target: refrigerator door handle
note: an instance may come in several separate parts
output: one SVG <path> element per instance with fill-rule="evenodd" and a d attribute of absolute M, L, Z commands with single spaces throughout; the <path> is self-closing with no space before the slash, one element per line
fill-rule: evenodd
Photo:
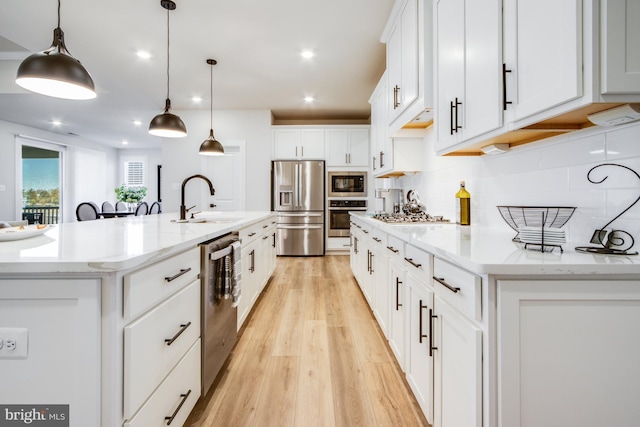
<path fill-rule="evenodd" d="M 293 213 L 275 212 L 276 216 L 289 217 L 319 217 L 323 216 L 323 213 Z"/>

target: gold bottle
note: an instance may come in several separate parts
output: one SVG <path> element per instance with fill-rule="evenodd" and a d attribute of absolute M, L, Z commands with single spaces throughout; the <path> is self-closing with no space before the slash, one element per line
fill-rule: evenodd
<path fill-rule="evenodd" d="M 466 190 L 464 181 L 461 181 L 460 186 L 460 190 L 455 194 L 456 200 L 456 223 L 460 225 L 470 225 L 470 193 Z"/>

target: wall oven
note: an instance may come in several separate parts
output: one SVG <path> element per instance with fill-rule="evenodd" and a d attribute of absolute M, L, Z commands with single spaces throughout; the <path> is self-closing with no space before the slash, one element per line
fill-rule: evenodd
<path fill-rule="evenodd" d="M 328 215 L 329 220 L 328 235 L 330 237 L 348 237 L 350 232 L 350 220 L 349 211 L 367 211 L 367 200 L 329 200 Z"/>
<path fill-rule="evenodd" d="M 352 171 L 346 172 L 328 171 L 328 197 L 367 197 L 367 173 L 363 171 L 361 172 L 356 172 Z"/>

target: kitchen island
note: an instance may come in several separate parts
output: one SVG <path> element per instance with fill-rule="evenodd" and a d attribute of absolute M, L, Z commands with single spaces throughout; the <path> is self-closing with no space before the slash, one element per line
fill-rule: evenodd
<path fill-rule="evenodd" d="M 513 242 L 514 231 L 443 224 L 386 224 L 366 214 L 351 212 L 351 268 L 428 421 L 435 427 L 473 426 L 477 427 L 520 426 L 635 426 L 640 416 L 640 410 L 636 403 L 640 397 L 640 342 L 637 331 L 640 320 L 640 257 L 586 254 L 575 252 L 575 243 L 562 244 L 564 251 L 542 252 L 524 249 L 522 244 Z"/>
<path fill-rule="evenodd" d="M 21 405 L 25 411 L 45 405 L 69 405 L 67 416 L 72 427 L 150 426 L 174 416 L 172 425 L 181 425 L 200 395 L 200 243 L 238 230 L 243 248 L 243 267 L 242 296 L 239 307 L 239 327 L 273 270 L 276 252 L 270 248 L 275 239 L 275 220 L 270 212 L 205 212 L 196 215 L 197 222 L 177 223 L 178 213 L 99 220 L 58 225 L 42 235 L 26 239 L 0 243 L 0 333 L 16 340 L 15 349 L 0 348 L 0 370 L 5 384 L 13 384 L 0 390 L 0 405 Z M 261 255 L 260 250 L 267 247 L 270 253 Z"/>

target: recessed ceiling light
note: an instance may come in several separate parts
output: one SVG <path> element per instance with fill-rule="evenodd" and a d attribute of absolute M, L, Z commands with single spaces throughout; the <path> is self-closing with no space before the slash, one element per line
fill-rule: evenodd
<path fill-rule="evenodd" d="M 142 50 L 138 50 L 137 53 L 136 53 L 139 58 L 144 59 L 150 59 L 152 55 L 151 54 L 150 52 Z"/>
<path fill-rule="evenodd" d="M 198 96 L 193 96 L 192 99 L 193 102 L 198 103 L 202 102 L 202 97 Z"/>
<path fill-rule="evenodd" d="M 139 120 L 134 120 L 133 123 L 134 125 L 139 126 L 143 123 Z"/>
<path fill-rule="evenodd" d="M 62 124 L 62 122 L 58 120 L 52 120 L 51 123 L 53 126 L 61 126 Z"/>
<path fill-rule="evenodd" d="M 301 56 L 306 59 L 309 59 L 314 57 L 315 55 L 315 53 L 311 50 L 304 50 L 301 52 Z"/>
<path fill-rule="evenodd" d="M 127 140 L 123 140 L 122 143 L 122 145 L 128 145 L 128 141 Z"/>
<path fill-rule="evenodd" d="M 311 103 L 316 99 L 312 96 L 305 96 L 304 99 L 305 102 L 307 103 Z"/>

